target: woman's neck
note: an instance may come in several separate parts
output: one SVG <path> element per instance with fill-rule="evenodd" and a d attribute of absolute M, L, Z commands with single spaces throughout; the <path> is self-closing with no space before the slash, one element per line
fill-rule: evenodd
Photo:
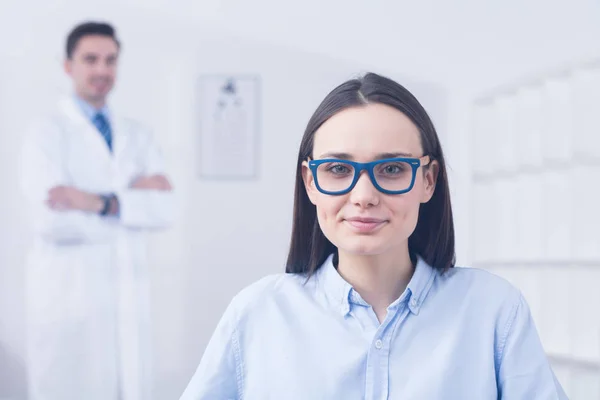
<path fill-rule="evenodd" d="M 381 323 L 387 314 L 387 307 L 401 296 L 406 288 L 414 272 L 414 267 L 407 248 L 404 252 L 392 252 L 383 254 L 366 256 L 350 254 L 339 251 L 338 256 L 338 272 L 360 295 L 374 310 Z"/>

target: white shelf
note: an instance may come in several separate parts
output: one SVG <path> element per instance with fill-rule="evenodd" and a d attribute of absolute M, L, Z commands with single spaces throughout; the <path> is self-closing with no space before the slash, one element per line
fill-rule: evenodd
<path fill-rule="evenodd" d="M 562 172 L 575 170 L 584 167 L 600 167 L 600 158 L 594 158 L 582 155 L 581 157 L 577 157 L 571 161 L 566 161 L 562 160 L 535 166 L 522 166 L 512 171 L 497 170 L 492 172 L 480 172 L 472 175 L 472 179 L 474 184 L 486 183 L 499 180 L 512 180 L 524 175 L 541 175 L 548 172 Z"/>
<path fill-rule="evenodd" d="M 582 371 L 586 371 L 594 373 L 598 373 L 600 378 L 600 360 L 595 360 L 582 358 L 569 355 L 560 354 L 556 353 L 547 353 L 547 356 L 550 362 L 554 365 L 558 364 L 565 367 L 575 370 Z"/>

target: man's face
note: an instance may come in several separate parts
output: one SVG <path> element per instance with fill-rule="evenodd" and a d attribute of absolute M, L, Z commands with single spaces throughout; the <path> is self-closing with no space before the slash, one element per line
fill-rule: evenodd
<path fill-rule="evenodd" d="M 106 97 L 114 85 L 116 74 L 119 49 L 117 43 L 111 38 L 107 36 L 97 35 L 88 35 L 83 37 L 78 41 L 71 58 L 65 61 L 65 71 L 73 80 L 76 92 L 80 97 L 92 104 L 97 106 L 101 106 L 105 103 Z"/>

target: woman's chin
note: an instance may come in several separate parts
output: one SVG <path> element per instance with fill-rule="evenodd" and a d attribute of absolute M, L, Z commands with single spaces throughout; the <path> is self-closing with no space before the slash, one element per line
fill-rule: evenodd
<path fill-rule="evenodd" d="M 346 239 L 342 245 L 337 247 L 342 251 L 350 255 L 357 256 L 367 256 L 378 255 L 384 253 L 387 247 L 379 240 L 373 237 L 369 237 L 367 238 L 363 237 L 361 238 L 356 238 Z"/>

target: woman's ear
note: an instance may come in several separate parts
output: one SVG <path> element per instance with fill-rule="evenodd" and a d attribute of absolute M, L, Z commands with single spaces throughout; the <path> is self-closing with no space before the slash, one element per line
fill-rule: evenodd
<path fill-rule="evenodd" d="M 313 205 L 316 205 L 316 200 L 317 190 L 315 185 L 314 178 L 310 169 L 307 161 L 303 161 L 301 166 L 302 170 L 302 176 L 306 191 L 309 199 Z"/>
<path fill-rule="evenodd" d="M 432 160 L 430 164 L 425 168 L 423 170 L 424 187 L 423 194 L 421 201 L 422 203 L 426 203 L 430 200 L 434 193 L 439 173 L 439 164 L 437 160 Z"/>

